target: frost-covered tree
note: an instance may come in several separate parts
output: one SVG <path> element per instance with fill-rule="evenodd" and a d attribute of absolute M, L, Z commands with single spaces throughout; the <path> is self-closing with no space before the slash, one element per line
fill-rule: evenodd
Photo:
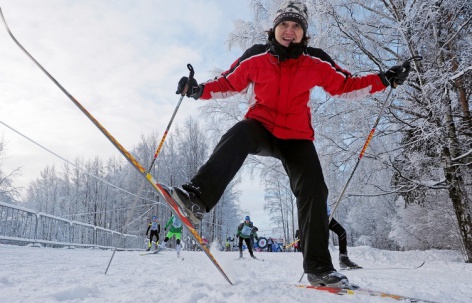
<path fill-rule="evenodd" d="M 455 210 L 466 261 L 472 262 L 471 185 L 471 161 L 470 78 L 472 47 L 470 37 L 471 1 L 372 1 L 352 0 L 326 1 L 322 0 L 313 2 L 317 5 L 317 14 L 321 15 L 319 27 L 327 29 L 332 44 L 326 46 L 338 51 L 340 60 L 384 69 L 413 56 L 423 55 L 423 61 L 413 63 L 413 70 L 407 83 L 394 95 L 387 117 L 391 124 L 383 125 L 382 134 L 395 136 L 390 147 L 386 146 L 384 155 L 379 154 L 375 157 L 394 172 L 392 185 L 395 192 L 403 197 L 406 204 L 423 204 L 433 197 L 449 197 L 442 202 Z M 390 192 L 385 183 L 380 185 L 381 191 Z M 354 69 L 361 70 L 361 66 L 352 65 Z M 442 195 L 442 191 L 449 193 Z M 427 192 L 437 193 L 432 195 Z"/>
<path fill-rule="evenodd" d="M 3 138 L 4 137 L 0 137 L 0 202 L 15 204 L 17 199 L 20 194 L 20 188 L 13 186 L 14 177 L 20 175 L 20 167 L 14 170 L 9 172 L 5 172 L 2 168 L 2 162 L 4 161 L 5 153 L 5 144 Z"/>
<path fill-rule="evenodd" d="M 407 204 L 428 202 L 435 195 L 442 198 L 444 206 L 454 210 L 467 261 L 471 261 L 471 217 L 470 213 L 471 179 L 470 105 L 471 41 L 471 1 L 420 1 L 315 0 L 306 2 L 310 11 L 309 33 L 312 38 L 310 45 L 324 49 L 339 64 L 354 74 L 384 70 L 413 56 L 422 55 L 424 61 L 412 63 L 413 67 L 409 81 L 393 93 L 389 101 L 383 93 L 355 102 L 347 102 L 322 96 L 314 92 L 312 102 L 317 147 L 330 191 L 330 204 L 335 198 L 351 171 L 370 128 L 384 102 L 392 103 L 378 127 L 376 135 L 370 145 L 342 202 L 352 210 L 369 197 L 378 197 L 379 208 L 371 198 L 372 211 L 341 212 L 341 216 L 350 216 L 349 222 L 369 221 L 378 214 L 387 230 L 389 219 L 382 217 L 380 209 L 387 209 L 399 194 Z M 254 8 L 254 21 L 238 21 L 228 42 L 229 46 L 249 47 L 252 43 L 263 43 L 265 36 L 259 32 L 271 27 L 271 17 L 281 1 L 251 0 L 250 5 Z M 390 218 L 395 217 L 396 207 L 390 214 Z M 432 234 L 438 231 L 430 230 Z"/>

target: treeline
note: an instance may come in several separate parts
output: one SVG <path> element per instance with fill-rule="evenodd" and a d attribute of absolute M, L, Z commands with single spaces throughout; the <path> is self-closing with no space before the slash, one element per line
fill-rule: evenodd
<path fill-rule="evenodd" d="M 392 249 L 460 249 L 466 262 L 472 262 L 472 122 L 470 114 L 472 45 L 472 2 L 468 0 L 416 1 L 306 0 L 310 14 L 309 26 L 310 46 L 322 48 L 341 66 L 355 75 L 384 70 L 414 56 L 423 56 L 423 61 L 413 62 L 409 79 L 389 96 L 380 93 L 358 101 L 347 101 L 329 96 L 319 90 L 313 90 L 310 102 L 316 139 L 315 143 L 330 192 L 328 203 L 333 205 L 349 176 L 382 105 L 387 101 L 388 107 L 335 215 L 347 230 L 349 244 Z M 59 171 L 53 167 L 45 169 L 38 180 L 32 183 L 28 196 L 28 201 L 41 201 L 41 209 L 60 212 L 75 218 L 81 216 L 110 228 L 142 229 L 144 220 L 126 225 L 127 217 L 136 218 L 147 211 L 159 213 L 161 221 L 169 214 L 152 189 L 146 186 L 141 200 L 133 206 L 134 197 L 95 179 L 75 168 L 65 166 Z M 253 97 L 251 88 L 247 94 L 204 103 L 201 109 L 206 131 L 201 131 L 199 124 L 191 120 L 173 132 L 157 162 L 158 171 L 152 171 L 159 181 L 172 185 L 187 181 L 205 161 L 221 134 L 243 116 Z M 296 203 L 281 165 L 276 161 L 260 157 L 250 157 L 244 166 L 264 183 L 265 207 L 277 234 L 282 234 L 288 242 L 292 239 L 298 224 Z M 254 15 L 252 21 L 236 21 L 234 30 L 228 37 L 228 47 L 240 47 L 242 51 L 255 43 L 265 43 L 265 31 L 272 26 L 272 17 L 281 1 L 250 0 Z M 120 159 L 94 160 L 76 162 L 119 188 L 135 193 L 143 180 Z M 237 177 L 215 210 L 206 216 L 203 231 L 223 240 L 224 226 L 234 227 L 239 219 Z M 152 158 L 158 139 L 153 134 L 131 152 L 143 163 L 148 163 Z"/>

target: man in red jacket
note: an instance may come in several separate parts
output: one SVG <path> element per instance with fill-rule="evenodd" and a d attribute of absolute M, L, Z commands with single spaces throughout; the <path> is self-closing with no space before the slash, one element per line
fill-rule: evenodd
<path fill-rule="evenodd" d="M 319 85 L 331 96 L 348 99 L 358 98 L 384 90 L 388 86 L 395 86 L 403 83 L 410 71 L 395 66 L 384 73 L 355 77 L 338 66 L 323 50 L 308 46 L 307 23 L 308 15 L 306 6 L 298 1 L 287 1 L 282 4 L 275 16 L 272 29 L 268 31 L 268 43 L 252 46 L 219 77 L 199 85 L 195 79 L 184 77 L 179 81 L 177 91 L 180 95 L 188 84 L 187 97 L 204 100 L 230 97 L 234 94 L 244 92 L 252 85 L 253 93 L 253 100 L 243 120 L 235 124 L 221 139 L 209 159 L 189 182 L 180 187 L 172 187 L 171 194 L 178 204 L 186 210 L 193 223 L 198 224 L 205 213 L 214 207 L 222 195 L 226 187 L 238 171 L 249 154 L 275 157 L 281 161 L 290 180 L 290 184 L 297 201 L 301 251 L 304 259 L 303 267 L 311 285 L 349 286 L 347 278 L 334 269 L 328 247 L 329 236 L 326 204 L 328 193 L 318 156 L 313 143 L 314 137 L 310 109 L 308 105 L 311 89 Z"/>

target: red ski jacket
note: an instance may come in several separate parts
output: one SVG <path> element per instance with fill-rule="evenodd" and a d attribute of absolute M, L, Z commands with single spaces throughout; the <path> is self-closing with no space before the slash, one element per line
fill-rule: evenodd
<path fill-rule="evenodd" d="M 308 104 L 311 90 L 316 86 L 322 87 L 330 96 L 348 99 L 355 99 L 386 89 L 378 74 L 371 74 L 364 76 L 353 76 L 348 72 L 342 69 L 321 49 L 308 47 L 303 54 L 296 59 L 289 59 L 279 62 L 278 57 L 270 53 L 270 47 L 266 45 L 255 45 L 250 48 L 237 60 L 233 63 L 230 69 L 217 78 L 206 82 L 200 99 L 225 98 L 232 96 L 237 93 L 245 92 L 252 83 L 253 93 L 250 107 L 245 116 L 259 121 L 276 137 L 282 139 L 301 139 L 314 140 L 314 132 L 311 121 L 311 112 Z"/>

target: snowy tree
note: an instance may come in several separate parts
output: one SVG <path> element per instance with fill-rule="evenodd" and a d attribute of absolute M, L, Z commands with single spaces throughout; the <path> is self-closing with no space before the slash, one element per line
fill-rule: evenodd
<path fill-rule="evenodd" d="M 261 170 L 261 176 L 263 176 L 265 187 L 265 201 L 264 208 L 270 216 L 270 220 L 273 225 L 277 227 L 273 232 L 280 232 L 283 236 L 286 242 L 292 242 L 294 238 L 295 232 L 298 228 L 298 219 L 297 214 L 296 199 L 292 192 L 288 177 L 284 171 L 281 164 L 274 161 L 269 161 L 273 163 L 273 166 L 265 165 Z"/>
<path fill-rule="evenodd" d="M 430 202 L 425 198 L 434 197 L 427 192 L 448 192 L 449 206 L 455 212 L 467 261 L 471 261 L 470 158 L 470 83 L 471 41 L 470 37 L 471 9 L 470 1 L 412 1 L 316 0 L 307 2 L 310 14 L 309 33 L 312 37 L 310 45 L 324 49 L 339 64 L 354 73 L 378 72 L 416 55 L 423 55 L 423 61 L 412 63 L 413 69 L 408 82 L 393 94 L 390 101 L 382 93 L 353 103 L 321 96 L 315 91 L 313 95 L 312 104 L 318 149 L 330 191 L 330 202 L 340 189 L 352 169 L 369 129 L 384 102 L 391 102 L 388 112 L 377 128 L 377 137 L 371 144 L 345 198 L 344 205 L 352 205 L 341 215 L 350 217 L 349 222 L 362 222 L 378 216 L 381 221 L 377 223 L 388 229 L 388 222 L 395 216 L 396 208 L 385 218 L 371 199 L 372 211 L 356 211 L 356 200 L 362 202 L 361 197 L 379 197 L 377 201 L 388 209 L 396 195 L 401 195 L 408 204 Z M 264 37 L 260 32 L 271 27 L 271 18 L 280 1 L 252 0 L 251 5 L 254 10 L 255 19 L 251 22 L 238 21 L 228 42 L 229 46 L 249 47 L 252 43 L 263 43 Z M 357 214 L 349 214 L 352 208 Z M 430 230 L 431 235 L 437 231 Z"/>
<path fill-rule="evenodd" d="M 20 167 L 10 172 L 5 172 L 2 168 L 2 163 L 5 156 L 5 148 L 6 146 L 2 137 L 0 137 L 0 201 L 7 203 L 15 204 L 17 199 L 20 194 L 20 188 L 13 186 L 14 177 L 20 175 Z"/>

